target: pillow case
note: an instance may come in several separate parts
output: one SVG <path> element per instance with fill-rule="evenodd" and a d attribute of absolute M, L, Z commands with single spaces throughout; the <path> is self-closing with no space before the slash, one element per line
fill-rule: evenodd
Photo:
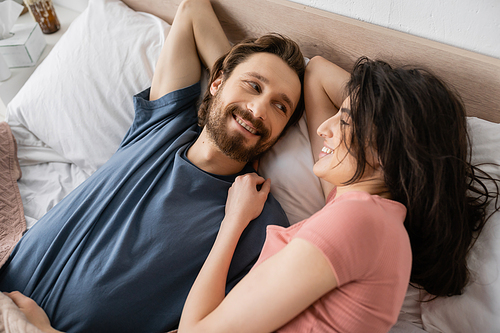
<path fill-rule="evenodd" d="M 319 179 L 312 173 L 314 162 L 307 127 L 306 118 L 304 115 L 295 126 L 290 127 L 288 131 L 275 145 L 274 147 L 261 158 L 259 166 L 259 172 L 263 177 L 271 179 L 271 191 L 281 204 L 286 213 L 289 220 L 290 224 L 294 224 L 309 217 L 322 208 L 325 204 L 324 194 Z"/>

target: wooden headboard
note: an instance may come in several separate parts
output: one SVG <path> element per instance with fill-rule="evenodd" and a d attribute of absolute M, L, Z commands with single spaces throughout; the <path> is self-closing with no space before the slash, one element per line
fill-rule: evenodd
<path fill-rule="evenodd" d="M 393 65 L 416 65 L 430 70 L 458 90 L 464 101 L 469 115 L 500 123 L 500 59 L 494 58 L 357 20 L 284 0 L 211 0 L 213 7 L 229 39 L 234 43 L 246 37 L 253 37 L 272 32 L 277 32 L 292 38 L 300 45 L 305 56 L 309 57 L 320 55 L 334 62 L 349 71 L 357 59 L 362 56 L 386 61 Z M 160 17 L 171 24 L 180 0 L 122 0 L 133 9 L 150 13 Z"/>

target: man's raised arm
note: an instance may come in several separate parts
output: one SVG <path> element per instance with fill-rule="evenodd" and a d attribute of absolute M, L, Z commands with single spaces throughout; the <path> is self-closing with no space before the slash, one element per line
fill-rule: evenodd
<path fill-rule="evenodd" d="M 230 44 L 213 10 L 209 0 L 184 0 L 179 6 L 170 30 L 168 34 L 155 69 L 150 95 L 150 100 L 155 100 L 170 92 L 190 85 L 199 81 L 201 76 L 201 62 L 210 70 L 216 60 L 230 49 Z"/>

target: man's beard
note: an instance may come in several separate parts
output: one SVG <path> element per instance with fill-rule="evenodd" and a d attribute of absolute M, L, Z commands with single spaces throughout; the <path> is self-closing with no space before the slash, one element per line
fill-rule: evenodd
<path fill-rule="evenodd" d="M 269 141 L 270 136 L 270 132 L 261 120 L 253 116 L 250 111 L 241 108 L 233 103 L 223 107 L 219 98 L 221 91 L 220 89 L 218 94 L 214 97 L 208 111 L 206 127 L 209 137 L 224 154 L 234 160 L 241 162 L 248 162 L 257 158 L 273 146 L 278 138 Z M 252 124 L 257 133 L 260 137 L 255 145 L 249 147 L 245 144 L 247 140 L 242 134 L 237 132 L 233 134 L 228 134 L 227 122 L 229 117 L 233 118 L 236 115 Z"/>

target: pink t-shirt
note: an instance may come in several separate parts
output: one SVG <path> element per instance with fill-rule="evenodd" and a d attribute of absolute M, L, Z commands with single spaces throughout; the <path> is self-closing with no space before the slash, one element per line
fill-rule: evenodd
<path fill-rule="evenodd" d="M 396 321 L 405 296 L 409 281 L 412 257 L 409 239 L 403 224 L 407 209 L 400 203 L 363 192 L 348 192 L 338 197 L 328 201 L 324 208 L 311 217 L 288 228 L 268 226 L 267 238 L 257 265 L 282 249 L 294 238 L 301 238 L 315 245 L 327 258 L 338 281 L 338 287 L 325 295 L 287 324 L 277 331 L 281 333 L 295 332 L 387 332 Z"/>

